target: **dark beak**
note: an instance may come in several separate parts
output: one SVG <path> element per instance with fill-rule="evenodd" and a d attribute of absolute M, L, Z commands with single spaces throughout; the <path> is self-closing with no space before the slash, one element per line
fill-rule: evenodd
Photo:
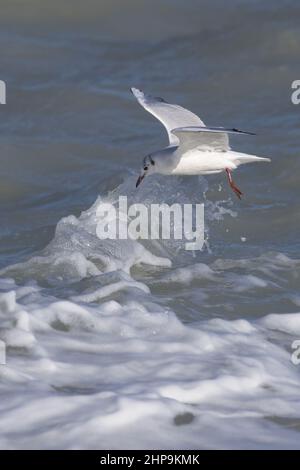
<path fill-rule="evenodd" d="M 145 173 L 143 174 L 138 177 L 138 179 L 136 183 L 136 188 L 138 187 L 145 177 Z"/>

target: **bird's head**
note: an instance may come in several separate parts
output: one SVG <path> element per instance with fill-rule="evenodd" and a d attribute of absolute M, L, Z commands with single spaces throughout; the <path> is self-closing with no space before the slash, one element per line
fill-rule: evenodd
<path fill-rule="evenodd" d="M 155 163 L 155 157 L 152 157 L 154 156 L 150 154 L 146 156 L 143 161 L 143 166 L 141 170 L 141 172 L 136 183 L 136 189 L 147 175 L 148 175 L 156 172 Z"/>

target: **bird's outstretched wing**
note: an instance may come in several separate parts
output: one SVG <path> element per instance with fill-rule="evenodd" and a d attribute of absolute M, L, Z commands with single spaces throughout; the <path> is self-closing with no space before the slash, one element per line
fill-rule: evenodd
<path fill-rule="evenodd" d="M 252 133 L 239 130 L 234 128 L 230 129 L 219 127 L 191 126 L 187 127 L 174 128 L 171 132 L 179 139 L 179 148 L 182 154 L 194 149 L 197 148 L 203 151 L 219 151 L 221 152 L 230 150 L 228 134 L 251 135 L 256 135 Z"/>
<path fill-rule="evenodd" d="M 176 134 L 172 132 L 172 130 L 179 127 L 200 126 L 205 129 L 205 125 L 199 117 L 190 111 L 178 105 L 171 104 L 160 98 L 144 94 L 142 91 L 136 88 L 131 88 L 132 92 L 140 104 L 149 112 L 153 115 L 163 124 L 167 131 L 170 145 L 178 145 L 178 138 Z"/>

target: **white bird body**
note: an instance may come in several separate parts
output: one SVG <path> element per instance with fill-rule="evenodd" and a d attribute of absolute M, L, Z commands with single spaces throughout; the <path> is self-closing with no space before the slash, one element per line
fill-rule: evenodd
<path fill-rule="evenodd" d="M 161 98 L 154 98 L 135 88 L 130 89 L 141 105 L 163 123 L 167 131 L 169 139 L 169 146 L 157 152 L 152 153 L 145 157 L 143 169 L 137 183 L 137 187 L 147 174 L 157 173 L 168 175 L 207 175 L 226 171 L 230 186 L 239 198 L 243 195 L 232 180 L 231 171 L 245 163 L 264 161 L 270 161 L 270 159 L 234 151 L 230 148 L 228 134 L 253 135 L 253 134 L 235 129 L 230 129 L 214 127 L 206 127 L 201 119 L 191 112 L 177 105 L 167 103 Z"/>
<path fill-rule="evenodd" d="M 224 171 L 226 167 L 228 167 L 235 170 L 236 166 L 231 158 L 230 151 L 226 157 L 226 161 L 220 152 L 216 152 L 202 151 L 196 149 L 187 152 L 183 154 L 178 163 L 172 171 L 171 174 L 176 175 L 201 175 L 217 173 Z"/>
<path fill-rule="evenodd" d="M 227 167 L 230 170 L 235 170 L 240 164 L 261 160 L 261 157 L 255 156 L 233 151 L 228 151 L 225 156 L 220 152 L 198 150 L 196 149 L 189 151 L 184 154 L 181 154 L 180 149 L 168 148 L 173 150 L 172 151 L 169 156 L 162 153 L 154 153 L 155 163 L 156 168 L 154 172 L 166 175 L 205 175 L 219 173 L 225 171 Z"/>

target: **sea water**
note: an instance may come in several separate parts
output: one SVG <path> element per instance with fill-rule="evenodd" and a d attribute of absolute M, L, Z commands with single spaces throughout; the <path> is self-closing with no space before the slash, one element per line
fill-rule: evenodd
<path fill-rule="evenodd" d="M 0 79 L 6 82 L 7 104 L 1 105 L 0 238 L 0 338 L 6 349 L 5 364 L 0 365 L 0 448 L 5 449 L 22 448 L 107 449 L 124 448 L 199 449 L 222 448 L 300 448 L 300 367 L 295 360 L 300 333 L 299 186 L 299 108 L 291 102 L 291 83 L 299 77 L 299 5 L 297 1 L 245 2 L 239 0 L 202 2 L 138 1 L 85 2 L 84 8 L 76 1 L 71 13 L 68 2 L 31 1 L 22 12 L 13 0 L 1 11 L 0 26 L 2 67 Z M 231 142 L 234 149 L 272 158 L 272 163 L 245 165 L 233 174 L 244 195 L 240 202 L 231 191 L 223 174 L 206 177 L 148 177 L 136 191 L 135 184 L 144 155 L 167 144 L 163 128 L 135 102 L 128 87 L 135 86 L 195 111 L 209 125 L 232 127 L 257 132 L 257 137 L 232 137 Z M 203 249 L 192 253 L 184 249 L 185 240 L 102 240 L 96 235 L 100 204 L 113 203 L 121 196 L 126 196 L 130 204 L 204 204 L 205 242 Z"/>

